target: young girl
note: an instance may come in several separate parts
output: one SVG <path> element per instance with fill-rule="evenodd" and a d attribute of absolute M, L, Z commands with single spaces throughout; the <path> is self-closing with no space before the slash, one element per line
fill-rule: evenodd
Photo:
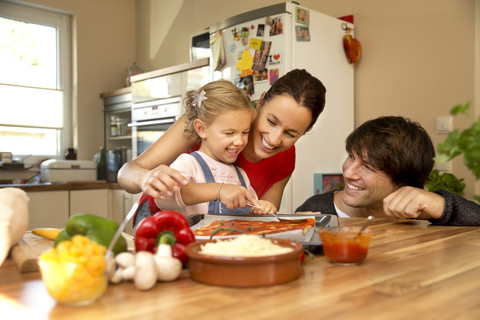
<path fill-rule="evenodd" d="M 256 108 L 258 114 L 251 128 L 248 143 L 239 156 L 235 164 L 246 171 L 254 188 L 260 200 L 267 200 L 275 206 L 280 207 L 283 192 L 295 167 L 295 142 L 312 128 L 325 106 L 326 89 L 320 81 L 305 70 L 294 69 L 281 77 L 272 85 L 268 91 L 263 93 Z M 149 211 L 149 214 L 155 214 L 158 210 L 153 199 L 169 196 L 180 187 L 188 184 L 187 180 L 176 170 L 168 166 L 180 155 L 191 149 L 193 142 L 188 139 L 182 139 L 185 121 L 185 117 L 181 117 L 151 146 L 143 153 L 135 159 L 123 165 L 118 175 L 118 181 L 122 188 L 130 193 L 143 193 L 140 203 L 140 211 Z"/>
<path fill-rule="evenodd" d="M 189 184 L 178 189 L 169 196 L 155 199 L 156 206 L 163 210 L 177 210 L 188 216 L 195 214 L 215 213 L 234 214 L 249 213 L 250 208 L 246 207 L 247 203 L 269 210 L 276 210 L 270 202 L 264 201 L 258 202 L 256 194 L 250 183 L 247 175 L 244 170 L 233 165 L 240 153 L 247 144 L 250 128 L 256 111 L 251 107 L 249 98 L 238 88 L 228 81 L 220 80 L 209 83 L 196 91 L 188 91 L 184 100 L 185 110 L 185 127 L 184 134 L 185 138 L 201 145 L 199 150 L 189 154 L 183 153 L 172 163 L 170 167 L 177 170 L 188 180 Z M 137 222 L 141 217 L 136 217 Z"/>

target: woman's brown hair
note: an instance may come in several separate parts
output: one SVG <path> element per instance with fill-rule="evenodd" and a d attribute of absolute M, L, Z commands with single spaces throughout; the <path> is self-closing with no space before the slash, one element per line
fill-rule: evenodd
<path fill-rule="evenodd" d="M 326 89 L 322 82 L 303 69 L 294 69 L 278 79 L 268 90 L 263 98 L 264 102 L 267 102 L 276 96 L 285 94 L 291 96 L 298 104 L 307 108 L 311 111 L 312 116 L 312 120 L 306 132 L 312 128 L 325 106 L 325 101 Z"/>

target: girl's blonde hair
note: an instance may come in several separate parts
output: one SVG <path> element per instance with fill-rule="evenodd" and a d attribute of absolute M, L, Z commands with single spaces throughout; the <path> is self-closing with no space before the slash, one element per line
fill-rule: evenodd
<path fill-rule="evenodd" d="M 186 126 L 184 132 L 185 137 L 201 144 L 201 139 L 198 135 L 194 127 L 194 120 L 198 119 L 202 121 L 207 125 L 213 121 L 215 117 L 227 111 L 242 110 L 250 111 L 252 115 L 252 121 L 254 120 L 255 110 L 252 106 L 249 98 L 245 92 L 228 81 L 224 80 L 219 80 L 208 83 L 196 91 L 192 90 L 187 92 L 184 101 L 185 110 L 184 115 Z M 204 90 L 206 99 L 200 102 L 195 97 L 199 95 Z"/>

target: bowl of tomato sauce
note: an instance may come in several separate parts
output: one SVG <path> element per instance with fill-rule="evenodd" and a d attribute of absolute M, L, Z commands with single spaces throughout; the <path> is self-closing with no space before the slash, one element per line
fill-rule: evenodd
<path fill-rule="evenodd" d="M 360 227 L 342 227 L 338 228 L 319 228 L 319 234 L 325 256 L 333 263 L 343 265 L 357 265 L 363 262 L 367 256 L 370 244 L 370 240 L 372 235 L 371 231 L 367 228 L 359 234 Z"/>

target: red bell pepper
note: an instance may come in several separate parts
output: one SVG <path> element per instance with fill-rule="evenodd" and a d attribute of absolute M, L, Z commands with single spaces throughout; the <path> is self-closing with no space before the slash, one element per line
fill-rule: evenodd
<path fill-rule="evenodd" d="M 152 253 L 156 252 L 160 237 L 168 233 L 170 241 L 169 242 L 172 247 L 172 255 L 180 260 L 184 266 L 189 261 L 185 251 L 188 244 L 195 241 L 194 235 L 189 226 L 188 221 L 181 213 L 174 211 L 160 211 L 155 214 L 142 220 L 137 227 L 135 235 L 135 245 L 136 251 L 148 251 Z M 174 238 L 169 236 L 173 233 Z"/>

